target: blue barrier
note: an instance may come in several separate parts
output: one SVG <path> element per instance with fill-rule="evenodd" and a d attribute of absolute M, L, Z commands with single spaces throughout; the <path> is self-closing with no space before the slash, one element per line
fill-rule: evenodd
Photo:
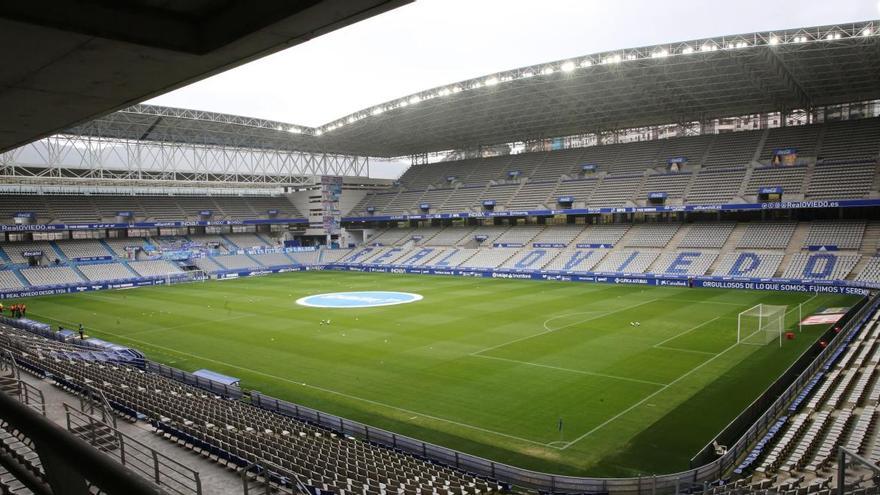
<path fill-rule="evenodd" d="M 488 278 L 586 282 L 671 287 L 687 287 L 817 293 L 865 296 L 870 295 L 870 289 L 880 288 L 880 284 L 854 281 L 821 281 L 790 279 L 760 279 L 729 277 L 693 276 L 665 274 L 581 272 L 577 273 L 554 271 L 519 269 L 502 269 L 492 270 L 445 268 L 418 268 L 397 265 L 373 266 L 366 264 L 336 264 L 322 265 L 300 265 L 280 266 L 254 270 L 225 270 L 211 273 L 217 280 L 225 280 L 281 273 L 330 269 L 343 271 L 456 276 Z M 0 292 L 0 300 L 105 290 L 141 287 L 166 284 L 166 277 L 148 277 L 96 283 L 87 283 L 37 287 Z M 185 275 L 172 276 L 171 280 L 187 280 Z"/>
<path fill-rule="evenodd" d="M 521 210 L 509 211 L 490 211 L 444 214 L 391 215 L 387 216 L 345 217 L 341 221 L 352 222 L 385 221 L 425 220 L 432 219 L 474 218 L 511 217 L 601 214 L 626 213 L 698 212 L 705 211 L 739 211 L 762 210 L 837 208 L 869 207 L 880 206 L 880 199 L 858 199 L 854 200 L 787 201 L 755 203 L 723 203 L 692 205 L 663 205 L 643 207 L 602 207 L 570 209 Z"/>
<path fill-rule="evenodd" d="M 417 268 L 393 265 L 385 266 L 369 266 L 358 264 L 329 264 L 324 269 L 360 272 L 439 275 L 507 279 L 566 281 L 674 287 L 695 287 L 752 290 L 838 294 L 865 296 L 871 294 L 869 289 L 878 284 L 850 281 L 819 281 L 788 279 L 758 279 L 727 277 L 646 274 L 604 273 L 569 273 L 556 271 L 499 269 L 491 270 L 447 268 Z"/>

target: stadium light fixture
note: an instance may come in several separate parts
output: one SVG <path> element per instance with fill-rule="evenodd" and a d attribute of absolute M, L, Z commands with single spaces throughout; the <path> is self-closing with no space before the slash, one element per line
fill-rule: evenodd
<path fill-rule="evenodd" d="M 544 75 L 548 75 L 553 74 L 554 70 L 553 68 L 548 66 L 549 67 L 546 67 L 540 72 Z"/>
<path fill-rule="evenodd" d="M 375 116 L 378 115 L 382 114 L 384 111 L 384 109 L 380 107 L 375 107 L 371 112 L 371 114 Z"/>
<path fill-rule="evenodd" d="M 290 127 L 288 130 L 288 132 L 295 134 L 301 134 L 303 130 L 297 127 Z"/>
<path fill-rule="evenodd" d="M 669 52 L 665 49 L 661 49 L 652 53 L 651 56 L 653 58 L 664 58 L 669 56 Z"/>
<path fill-rule="evenodd" d="M 563 72 L 572 72 L 576 67 L 573 61 L 565 61 L 560 67 Z"/>
<path fill-rule="evenodd" d="M 584 59 L 580 64 L 580 67 L 584 68 L 591 67 L 592 65 L 592 61 L 588 59 Z"/>
<path fill-rule="evenodd" d="M 485 85 L 488 86 L 494 86 L 498 84 L 499 83 L 499 79 L 495 76 L 491 76 L 485 80 Z"/>
<path fill-rule="evenodd" d="M 438 93 L 439 96 L 447 96 L 451 93 L 450 89 L 446 88 L 442 88 Z"/>
<path fill-rule="evenodd" d="M 634 53 L 630 53 L 632 54 L 628 54 L 626 58 L 628 60 L 635 60 L 637 59 L 637 55 Z"/>
<path fill-rule="evenodd" d="M 778 37 L 774 35 L 769 38 L 768 44 L 771 45 L 777 45 L 781 42 L 780 41 Z"/>
<path fill-rule="evenodd" d="M 355 122 L 357 120 L 354 116 L 350 116 L 348 119 L 348 123 L 350 124 Z"/>
<path fill-rule="evenodd" d="M 318 129 L 315 131 L 315 135 L 317 136 L 321 136 L 323 133 L 324 132 L 320 129 Z"/>
<path fill-rule="evenodd" d="M 735 46 L 736 46 L 737 49 L 745 48 L 749 46 L 747 42 L 743 41 L 739 41 L 741 42 L 737 42 Z"/>
<path fill-rule="evenodd" d="M 867 27 L 863 29 L 861 33 L 862 36 L 870 36 L 873 32 L 871 28 L 872 27 Z"/>
<path fill-rule="evenodd" d="M 417 95 L 412 95 L 414 96 L 410 97 L 408 101 L 409 103 L 414 105 L 420 102 L 421 100 L 421 98 Z"/>
<path fill-rule="evenodd" d="M 682 51 L 683 54 L 690 54 L 694 53 L 694 48 L 690 46 L 686 46 Z"/>
<path fill-rule="evenodd" d="M 451 91 L 453 92 L 451 93 L 458 93 L 462 91 L 462 88 L 459 86 L 454 86 Z"/>
<path fill-rule="evenodd" d="M 523 78 L 530 78 L 534 76 L 534 73 L 531 71 L 526 71 L 520 76 Z"/>
<path fill-rule="evenodd" d="M 807 41 L 807 37 L 802 35 L 801 35 L 794 37 L 794 42 L 801 43 L 803 43 Z"/>

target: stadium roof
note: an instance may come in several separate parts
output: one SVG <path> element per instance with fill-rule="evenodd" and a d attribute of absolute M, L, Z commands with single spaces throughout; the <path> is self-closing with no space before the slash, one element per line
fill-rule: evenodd
<path fill-rule="evenodd" d="M 223 114 L 138 105 L 71 130 L 78 134 L 270 148 L 366 156 L 393 157 L 660 124 L 696 122 L 723 117 L 812 108 L 849 102 L 880 99 L 880 21 L 744 34 L 611 51 L 517 69 L 431 89 L 359 111 L 315 128 Z"/>
<path fill-rule="evenodd" d="M 406 3 L 412 0 L 194 0 L 187 1 L 145 0 L 112 1 L 79 0 L 29 0 L 0 2 L 0 67 L 0 153 L 13 148 L 279 50 Z"/>

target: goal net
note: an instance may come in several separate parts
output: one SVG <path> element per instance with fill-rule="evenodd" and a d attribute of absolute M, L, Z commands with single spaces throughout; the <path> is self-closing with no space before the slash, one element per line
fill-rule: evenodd
<path fill-rule="evenodd" d="M 782 336 L 785 326 L 785 321 L 787 306 L 781 305 L 773 305 L 759 304 L 738 314 L 738 325 L 737 342 L 742 344 L 763 345 L 776 341 L 781 347 L 782 343 Z"/>
<path fill-rule="evenodd" d="M 203 282 L 209 279 L 210 277 L 208 273 L 201 270 L 194 270 L 192 271 L 185 271 L 181 273 L 170 274 L 166 276 L 165 284 L 168 285 L 193 282 Z"/>

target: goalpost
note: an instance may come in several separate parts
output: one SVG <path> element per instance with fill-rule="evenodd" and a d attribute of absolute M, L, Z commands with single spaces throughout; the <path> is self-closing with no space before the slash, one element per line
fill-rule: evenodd
<path fill-rule="evenodd" d="M 187 271 L 180 273 L 166 275 L 165 282 L 166 285 L 194 282 L 203 282 L 211 278 L 208 273 L 201 270 L 193 270 L 191 271 Z"/>
<path fill-rule="evenodd" d="M 782 342 L 782 336 L 785 326 L 785 318 L 787 311 L 787 306 L 781 305 L 773 305 L 759 304 L 738 314 L 737 343 L 752 345 L 765 345 L 775 340 L 781 348 Z"/>

